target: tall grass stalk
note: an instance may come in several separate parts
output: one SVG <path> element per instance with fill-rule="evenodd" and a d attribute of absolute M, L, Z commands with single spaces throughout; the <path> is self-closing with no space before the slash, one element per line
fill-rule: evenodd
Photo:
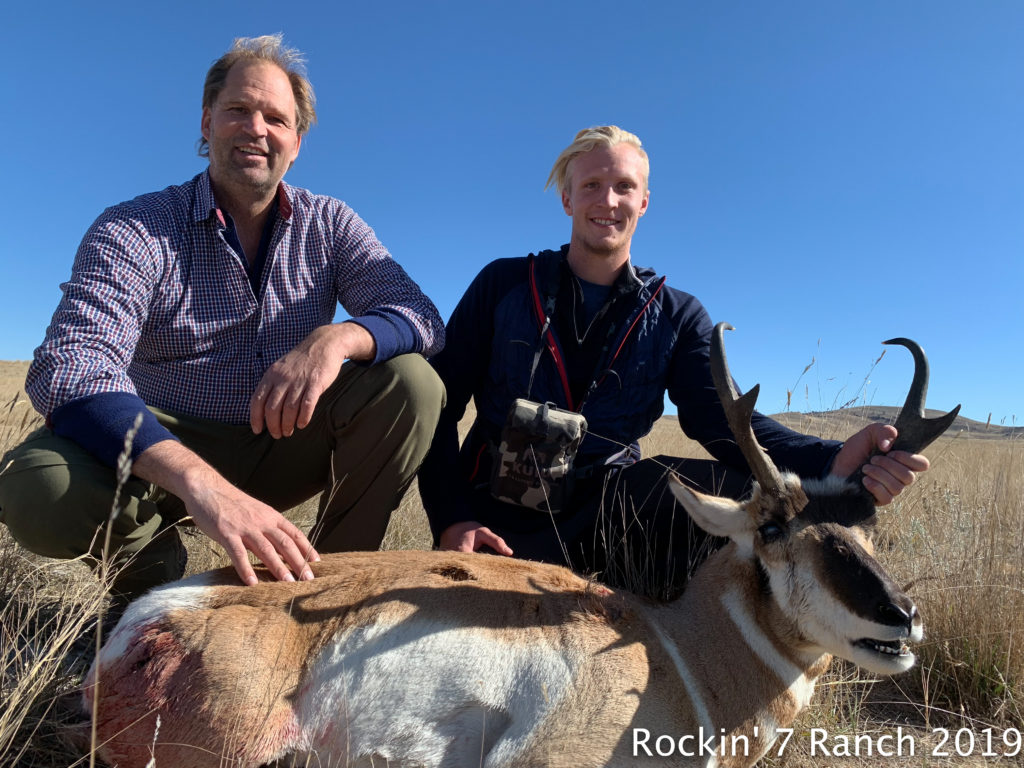
<path fill-rule="evenodd" d="M 116 461 L 116 475 L 117 481 L 103 539 L 102 556 L 99 568 L 100 581 L 106 586 L 113 583 L 111 543 L 111 537 L 114 524 L 121 511 L 120 500 L 123 488 L 130 478 L 132 462 L 131 457 L 133 442 L 143 420 L 143 415 L 140 411 L 136 416 L 132 425 L 126 433 L 123 448 Z M 97 660 L 95 672 L 91 723 L 89 762 L 90 768 L 95 765 L 97 738 L 97 709 L 100 698 L 101 672 L 98 661 L 103 642 L 103 615 L 99 614 L 95 634 L 95 655 Z"/>

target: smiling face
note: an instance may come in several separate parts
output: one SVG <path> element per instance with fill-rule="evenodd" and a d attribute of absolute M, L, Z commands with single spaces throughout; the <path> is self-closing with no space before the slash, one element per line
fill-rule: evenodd
<path fill-rule="evenodd" d="M 297 130 L 296 103 L 290 82 L 285 72 L 272 63 L 256 60 L 236 63 L 229 72 L 223 88 L 211 107 L 204 108 L 201 127 L 203 137 L 209 142 L 210 175 L 215 191 L 223 200 L 248 205 L 269 201 L 275 193 L 279 183 L 298 155 L 302 139 Z"/>
<path fill-rule="evenodd" d="M 564 210 L 572 219 L 572 234 L 570 246 L 570 264 L 574 258 L 580 261 L 598 259 L 620 267 L 628 261 L 631 240 L 639 219 L 645 213 L 649 200 L 646 179 L 647 166 L 641 154 L 630 144 L 621 143 L 611 147 L 601 146 L 573 158 L 568 169 L 568 185 L 562 196 Z"/>

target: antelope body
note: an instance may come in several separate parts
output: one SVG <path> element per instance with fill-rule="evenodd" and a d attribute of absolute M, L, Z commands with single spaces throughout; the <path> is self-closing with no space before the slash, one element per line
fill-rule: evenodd
<path fill-rule="evenodd" d="M 256 766 L 293 754 L 297 764 L 352 766 L 549 766 L 654 765 L 751 766 L 809 702 L 815 681 L 835 654 L 883 675 L 908 670 L 915 659 L 906 644 L 922 638 L 921 619 L 912 601 L 895 586 L 872 556 L 873 504 L 858 483 L 839 480 L 808 482 L 765 466 L 752 435 L 736 434 L 759 483 L 743 502 L 698 494 L 677 483 L 672 489 L 697 524 L 731 541 L 702 564 L 678 601 L 662 605 L 602 586 L 556 566 L 480 554 L 402 551 L 325 555 L 312 582 L 284 583 L 267 580 L 253 587 L 239 586 L 231 569 L 202 574 L 152 591 L 130 605 L 87 676 L 84 706 L 96 704 L 100 754 L 111 765 L 144 767 L 154 755 L 158 766 Z M 736 400 L 728 377 L 718 327 L 716 380 L 735 433 L 757 391 Z M 937 437 L 949 423 L 931 428 Z"/>

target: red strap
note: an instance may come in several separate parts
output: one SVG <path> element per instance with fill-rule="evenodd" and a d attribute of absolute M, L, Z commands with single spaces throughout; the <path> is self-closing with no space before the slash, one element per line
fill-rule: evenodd
<path fill-rule="evenodd" d="M 568 379 L 566 366 L 552 334 L 550 327 L 548 327 L 546 341 L 547 347 L 553 358 L 563 386 L 567 404 L 569 410 L 575 410 Z M 544 326 L 547 319 L 545 315 L 539 292 L 536 283 L 534 267 L 535 259 L 531 256 L 529 263 L 529 281 L 534 304 L 535 315 L 540 329 L 544 332 Z"/>
<path fill-rule="evenodd" d="M 568 380 L 567 370 L 549 326 L 547 333 L 547 347 L 552 356 L 561 379 L 569 410 L 576 410 L 573 401 Z M 667 278 L 663 275 L 657 287 L 630 326 L 606 367 L 606 372 L 595 386 L 603 382 L 636 325 L 663 288 Z M 529 278 L 536 319 L 541 330 L 544 329 L 546 318 L 536 282 L 534 270 L 535 259 L 531 256 L 529 263 Z"/>
<path fill-rule="evenodd" d="M 474 467 L 472 472 L 468 479 L 470 483 L 476 478 L 479 472 L 481 458 L 487 446 L 486 442 L 481 446 L 477 454 Z"/>
<path fill-rule="evenodd" d="M 640 319 L 646 312 L 650 305 L 660 292 L 666 281 L 666 277 L 664 275 L 656 289 L 632 323 L 627 331 L 608 364 L 606 368 L 606 372 L 598 382 L 598 386 L 607 376 L 607 371 L 611 369 L 614 363 L 634 328 Z"/>

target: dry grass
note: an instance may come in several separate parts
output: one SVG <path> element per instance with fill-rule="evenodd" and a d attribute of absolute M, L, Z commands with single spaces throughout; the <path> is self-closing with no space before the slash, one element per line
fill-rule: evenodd
<path fill-rule="evenodd" d="M 1004 729 L 1024 729 L 1024 447 L 1019 440 L 979 440 L 961 437 L 940 439 L 929 451 L 934 468 L 881 516 L 878 556 L 897 580 L 909 585 L 925 619 L 927 638 L 919 649 L 919 663 L 910 673 L 891 680 L 877 680 L 845 663 L 837 663 L 820 686 L 811 708 L 799 724 L 783 755 L 764 761 L 774 768 L 807 768 L 813 765 L 887 766 L 895 763 L 918 766 L 1024 765 L 1022 758 L 983 757 L 985 728 L 993 728 L 995 751 L 1008 751 L 999 740 Z M 82 719 L 73 696 L 94 650 L 87 642 L 105 598 L 103 590 L 82 563 L 56 563 L 25 553 L 0 529 L 0 669 L 0 766 L 65 767 L 82 760 Z M 912 733 L 918 751 L 913 759 L 871 757 L 830 758 L 810 754 L 810 729 L 823 728 L 832 736 L 892 735 L 900 726 Z M 0 364 L 0 403 L 0 452 L 18 441 L 39 422 L 23 404 L 9 404 L 23 377 L 24 364 Z M 393 518 L 384 543 L 386 548 L 428 548 L 431 541 L 425 518 L 414 486 Z M 673 419 L 663 419 L 643 444 L 645 455 L 702 456 L 703 449 L 683 437 Z M 828 437 L 843 437 L 863 425 L 865 420 L 846 412 L 828 417 L 787 414 L 789 425 Z M 963 729 L 977 740 L 970 755 L 945 757 L 928 756 L 938 728 Z M 190 573 L 226 563 L 222 554 L 199 533 L 185 536 L 190 553 Z M 309 525 L 316 511 L 312 501 L 291 512 L 293 519 Z"/>
<path fill-rule="evenodd" d="M 845 662 L 834 665 L 802 726 L 824 728 L 833 734 L 893 733 L 899 725 L 913 735 L 918 748 L 916 765 L 971 766 L 996 762 L 995 755 L 985 756 L 983 740 L 991 732 L 996 755 L 1014 752 L 1000 740 L 1005 736 L 1011 743 L 1024 728 L 1024 452 L 1020 440 L 992 441 L 945 438 L 931 448 L 933 469 L 881 515 L 877 555 L 897 581 L 907 584 L 925 619 L 926 639 L 916 650 L 919 664 L 904 676 L 875 681 Z M 945 745 L 951 757 L 930 756 L 944 732 L 961 733 L 964 756 L 957 756 L 955 746 Z M 780 766 L 816 764 L 803 749 L 772 764 Z M 852 761 L 854 765 L 888 765 L 893 761 L 877 758 Z M 998 760 L 999 764 L 1024 765 L 1024 758 L 1020 754 Z M 977 741 L 972 749 L 966 747 L 971 738 Z"/>
<path fill-rule="evenodd" d="M 1011 741 L 1024 729 L 1024 442 L 1020 439 L 975 439 L 964 432 L 941 438 L 928 451 L 933 468 L 880 515 L 877 556 L 897 581 L 908 586 L 925 620 L 926 639 L 917 650 L 919 661 L 913 670 L 898 678 L 876 680 L 847 662 L 837 661 L 818 689 L 812 707 L 797 724 L 797 731 L 781 757 L 765 760 L 767 766 L 794 768 L 831 763 L 820 754 L 810 755 L 810 728 L 823 728 L 831 735 L 892 734 L 898 726 L 914 736 L 917 749 L 915 766 L 976 766 L 996 761 L 995 755 L 985 756 L 982 741 L 992 728 L 995 752 L 1002 755 L 1015 751 L 1001 742 L 1004 732 Z M 786 414 L 779 419 L 794 429 L 840 440 L 869 423 L 855 410 L 823 414 Z M 642 443 L 645 455 L 707 456 L 700 446 L 684 437 L 673 419 L 665 418 Z M 947 744 L 948 758 L 930 755 L 944 731 L 961 732 L 964 747 L 971 736 L 978 741 L 968 755 L 958 755 L 955 745 Z M 842 765 L 860 766 L 891 765 L 894 760 L 873 756 L 842 758 Z M 998 759 L 999 764 L 1024 765 L 1024 741 L 1017 756 Z"/>

